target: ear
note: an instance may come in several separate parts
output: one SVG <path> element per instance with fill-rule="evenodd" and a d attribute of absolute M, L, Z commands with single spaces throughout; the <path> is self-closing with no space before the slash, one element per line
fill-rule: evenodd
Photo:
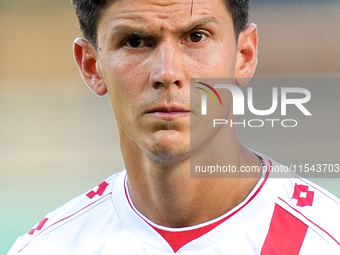
<path fill-rule="evenodd" d="M 101 75 L 100 65 L 98 61 L 97 51 L 95 49 L 92 44 L 85 40 L 81 38 L 77 38 L 74 42 L 74 48 L 73 46 L 75 60 L 79 68 L 84 81 L 93 92 L 101 96 L 107 94 L 107 89 Z"/>
<path fill-rule="evenodd" d="M 236 68 L 235 72 L 236 84 L 240 86 L 245 86 L 250 79 L 254 73 L 256 68 L 257 62 L 257 55 L 258 39 L 257 28 L 255 24 L 250 24 L 240 33 L 238 41 L 237 56 Z"/>

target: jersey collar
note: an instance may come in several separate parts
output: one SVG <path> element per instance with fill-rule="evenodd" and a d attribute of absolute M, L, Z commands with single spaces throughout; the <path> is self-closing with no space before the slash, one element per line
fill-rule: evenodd
<path fill-rule="evenodd" d="M 171 228 L 158 225 L 151 221 L 139 212 L 133 203 L 128 192 L 126 170 L 115 180 L 112 193 L 113 203 L 115 208 L 124 225 L 138 238 L 143 242 L 160 251 L 165 252 L 173 253 L 178 251 L 182 252 L 202 249 L 211 245 L 216 242 L 248 227 L 266 214 L 271 215 L 275 202 L 277 196 L 276 192 L 270 192 L 278 185 L 272 182 L 268 185 L 268 173 L 260 180 L 244 201 L 227 213 L 213 220 L 195 226 L 182 228 Z M 265 166 L 270 167 L 272 163 L 268 158 L 262 156 Z M 177 243 L 175 239 L 181 237 L 186 236 L 186 240 Z M 202 235 L 196 235 L 201 231 Z M 191 240 L 190 233 L 192 237 L 196 237 Z"/>

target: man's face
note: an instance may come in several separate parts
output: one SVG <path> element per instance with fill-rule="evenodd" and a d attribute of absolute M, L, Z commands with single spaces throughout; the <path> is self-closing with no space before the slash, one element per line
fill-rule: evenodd
<path fill-rule="evenodd" d="M 190 148 L 190 114 L 197 115 L 201 113 L 190 112 L 190 78 L 234 77 L 235 73 L 236 53 L 237 49 L 231 17 L 223 0 L 195 0 L 191 17 L 191 0 L 119 0 L 113 2 L 104 13 L 98 25 L 98 51 L 97 68 L 107 88 L 121 135 L 133 140 L 142 150 L 152 155 L 188 155 Z"/>

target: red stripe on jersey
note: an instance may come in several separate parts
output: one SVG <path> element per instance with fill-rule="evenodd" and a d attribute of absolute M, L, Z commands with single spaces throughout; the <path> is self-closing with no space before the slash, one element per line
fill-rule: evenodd
<path fill-rule="evenodd" d="M 96 191 L 91 191 L 85 195 L 89 198 L 92 199 L 93 199 L 94 196 L 99 195 L 97 196 L 102 196 L 104 192 L 108 186 L 109 185 L 108 183 L 104 181 L 104 182 L 101 183 L 98 187 L 97 191 L 95 192 Z"/>
<path fill-rule="evenodd" d="M 308 228 L 308 226 L 278 205 L 275 205 L 274 211 L 267 236 L 261 251 L 261 255 L 274 255 L 278 254 L 283 255 L 298 255 L 300 250 Z"/>
<path fill-rule="evenodd" d="M 72 214 L 66 217 L 55 222 L 37 234 L 36 236 L 38 236 L 55 225 L 74 216 L 79 213 L 96 203 L 100 201 L 106 197 L 111 195 L 113 193 L 111 192 L 109 193 L 95 201 L 89 204 Z M 26 245 L 21 248 L 18 252 L 19 253 L 27 247 L 34 239 L 31 239 Z"/>
<path fill-rule="evenodd" d="M 35 231 L 36 230 L 40 231 L 48 219 L 49 218 L 45 218 L 41 220 L 36 228 L 34 228 L 29 232 L 28 233 L 29 235 L 33 235 Z"/>
<path fill-rule="evenodd" d="M 322 228 L 314 222 L 308 218 L 299 211 L 295 209 L 291 206 L 285 201 L 281 198 L 279 196 L 279 199 L 287 205 L 296 212 L 303 216 L 304 218 L 314 225 L 325 233 L 331 238 L 339 245 L 340 245 L 340 242 L 337 240 L 329 233 L 324 229 Z"/>
<path fill-rule="evenodd" d="M 135 212 L 139 216 L 149 225 L 159 233 L 168 243 L 171 247 L 175 253 L 182 247 L 186 244 L 194 240 L 207 233 L 237 213 L 253 200 L 255 196 L 259 193 L 262 188 L 267 180 L 268 179 L 269 171 L 267 171 L 266 175 L 263 181 L 260 186 L 256 191 L 249 199 L 246 203 L 232 213 L 217 221 L 208 225 L 194 229 L 190 230 L 178 231 L 170 231 L 161 229 L 155 226 L 143 218 L 140 214 L 134 207 L 132 202 L 129 197 L 126 185 L 124 185 L 126 197 L 130 206 Z M 268 169 L 271 169 L 273 163 L 268 159 L 269 165 Z"/>

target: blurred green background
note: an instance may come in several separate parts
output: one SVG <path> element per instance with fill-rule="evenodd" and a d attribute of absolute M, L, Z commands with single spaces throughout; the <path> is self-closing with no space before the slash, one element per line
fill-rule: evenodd
<path fill-rule="evenodd" d="M 116 132 L 115 121 L 107 97 L 97 97 L 83 84 L 73 60 L 72 51 L 72 40 L 80 34 L 76 18 L 68 0 L 57 1 L 47 0 L 0 0 L 0 169 L 0 254 L 6 254 L 17 237 L 27 232 L 48 213 L 78 195 L 94 187 L 111 174 L 123 169 Z M 340 5 L 338 1 L 259 1 L 253 0 L 250 20 L 258 25 L 260 38 L 259 61 L 256 77 L 340 77 L 340 52 L 339 48 L 340 34 Z M 339 179 L 314 179 L 339 197 L 340 193 Z M 293 149 L 283 156 L 273 153 L 269 155 L 280 161 L 289 160 L 289 155 L 295 153 Z M 261 139 L 262 147 L 269 146 L 272 141 Z"/>

